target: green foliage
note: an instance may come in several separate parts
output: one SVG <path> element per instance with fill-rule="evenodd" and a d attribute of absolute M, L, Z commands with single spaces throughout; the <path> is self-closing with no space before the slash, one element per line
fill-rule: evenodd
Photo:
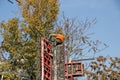
<path fill-rule="evenodd" d="M 18 76 L 19 72 L 18 71 L 22 69 L 26 72 L 26 75 L 30 75 L 29 76 L 32 80 L 35 79 L 36 79 L 38 64 L 38 57 L 37 53 L 38 49 L 37 46 L 40 45 L 37 40 L 39 39 L 40 41 L 40 37 L 47 37 L 49 34 L 49 32 L 46 32 L 47 30 L 52 28 L 55 25 L 53 25 L 56 20 L 58 13 L 59 7 L 58 0 L 18 0 L 18 4 L 21 10 L 21 16 L 22 16 L 21 20 L 17 19 L 18 18 L 13 18 L 9 20 L 7 21 L 9 22 L 1 22 L 1 26 L 0 24 L 1 30 L 1 34 L 4 39 L 2 46 L 4 48 L 5 52 L 7 52 L 10 54 L 9 59 L 9 63 L 8 61 L 7 65 L 10 64 L 9 69 L 5 71 L 10 71 L 15 75 L 17 74 Z M 6 76 L 9 74 L 5 74 Z M 9 80 L 8 78 L 7 80 Z M 15 72 L 17 73 L 14 73 Z"/>
<path fill-rule="evenodd" d="M 56 20 L 59 8 L 58 1 L 56 0 L 27 0 L 29 1 L 20 0 L 18 1 L 21 3 L 20 5 L 22 9 L 21 10 L 23 16 L 23 20 L 26 24 L 27 22 L 27 25 L 25 25 L 26 30 L 28 27 L 28 33 L 32 33 L 31 34 L 30 36 L 32 37 L 39 33 L 40 35 L 44 35 L 40 33 L 45 33 L 46 30 L 52 28 L 53 26 L 54 21 Z M 33 32 L 34 34 L 34 35 L 32 34 Z M 48 35 L 47 33 L 46 35 Z M 32 30 L 29 30 L 30 29 Z"/>

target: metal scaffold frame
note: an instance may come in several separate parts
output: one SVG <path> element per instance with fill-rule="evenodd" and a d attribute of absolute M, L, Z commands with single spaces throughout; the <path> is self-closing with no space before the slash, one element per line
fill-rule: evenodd
<path fill-rule="evenodd" d="M 51 47 L 47 40 L 44 38 L 42 38 L 41 41 L 41 69 L 42 67 L 41 72 L 41 80 L 51 80 L 52 78 L 52 74 L 51 76 L 52 72 L 52 56 L 50 56 L 51 54 Z"/>
<path fill-rule="evenodd" d="M 83 69 L 84 71 L 82 62 L 68 62 L 70 63 L 66 63 L 65 66 L 65 80 L 74 80 L 74 76 L 75 77 L 83 76 L 84 74 L 84 73 Z"/>

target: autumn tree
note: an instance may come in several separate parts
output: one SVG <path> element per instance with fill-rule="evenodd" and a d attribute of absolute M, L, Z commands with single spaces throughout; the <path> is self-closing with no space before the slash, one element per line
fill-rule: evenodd
<path fill-rule="evenodd" d="M 111 57 L 98 56 L 100 57 L 96 58 L 96 60 L 92 61 L 88 67 L 87 71 L 86 69 L 85 72 L 87 75 L 87 80 L 119 80 L 120 78 L 120 58 L 116 57 L 115 58 Z"/>
<path fill-rule="evenodd" d="M 55 20 L 56 21 L 59 9 L 59 7 L 58 0 L 17 0 L 19 8 L 20 8 L 21 13 L 21 17 L 20 19 L 16 18 L 11 18 L 13 19 L 8 20 L 8 22 L 1 22 L 1 26 L 0 24 L 1 30 L 1 34 L 4 39 L 3 42 L 2 46 L 6 52 L 8 52 L 10 56 L 9 55 L 8 61 L 9 59 L 9 64 L 11 64 L 11 68 L 8 71 L 9 73 L 12 72 L 16 75 L 18 75 L 15 77 L 24 76 L 25 76 L 32 80 L 37 78 L 35 77 L 40 74 L 37 73 L 37 68 L 40 66 L 37 66 L 38 62 L 37 63 L 38 59 L 37 52 L 38 48 L 38 44 L 40 45 L 37 40 L 41 38 L 40 37 L 44 36 L 44 37 L 48 36 L 50 32 L 46 30 L 53 28 L 54 24 Z M 26 73 L 24 74 L 26 75 L 21 75 L 19 72 L 21 71 Z M 16 73 L 17 71 L 18 73 Z M 15 80 L 15 78 L 13 79 Z"/>

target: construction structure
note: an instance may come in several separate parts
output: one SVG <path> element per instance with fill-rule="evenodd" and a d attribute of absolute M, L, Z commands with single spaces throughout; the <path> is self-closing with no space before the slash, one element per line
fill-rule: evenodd
<path fill-rule="evenodd" d="M 74 77 L 79 77 L 84 75 L 83 69 L 83 65 L 82 62 L 68 62 L 70 63 L 66 63 L 65 66 L 65 79 L 63 80 L 74 80 Z"/>
<path fill-rule="evenodd" d="M 41 69 L 42 67 L 41 71 L 41 75 L 39 76 L 41 76 L 41 80 L 52 80 L 52 74 L 51 76 L 52 72 L 52 56 L 50 56 L 51 54 L 50 49 L 51 51 L 51 47 L 47 40 L 44 38 L 42 38 L 41 41 L 41 63 L 40 61 L 41 65 Z"/>
<path fill-rule="evenodd" d="M 83 66 L 82 62 L 73 62 L 65 63 L 65 57 L 64 46 L 63 44 L 59 45 L 53 47 L 52 44 L 54 43 L 50 43 L 47 39 L 43 38 L 41 38 L 41 63 L 40 61 L 41 65 L 41 80 L 74 80 L 74 76 L 75 77 L 83 76 L 84 72 L 83 74 Z"/>

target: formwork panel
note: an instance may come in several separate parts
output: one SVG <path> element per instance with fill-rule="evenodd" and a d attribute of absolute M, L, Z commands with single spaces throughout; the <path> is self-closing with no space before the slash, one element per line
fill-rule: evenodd
<path fill-rule="evenodd" d="M 74 80 L 71 78 L 75 77 L 84 75 L 83 74 L 83 66 L 82 62 L 69 62 L 71 63 L 66 63 L 65 66 L 65 80 Z"/>
<path fill-rule="evenodd" d="M 52 74 L 51 76 L 52 72 L 52 56 L 50 55 L 51 53 L 51 47 L 48 41 L 44 38 L 42 38 L 41 41 L 41 80 L 52 80 Z"/>

